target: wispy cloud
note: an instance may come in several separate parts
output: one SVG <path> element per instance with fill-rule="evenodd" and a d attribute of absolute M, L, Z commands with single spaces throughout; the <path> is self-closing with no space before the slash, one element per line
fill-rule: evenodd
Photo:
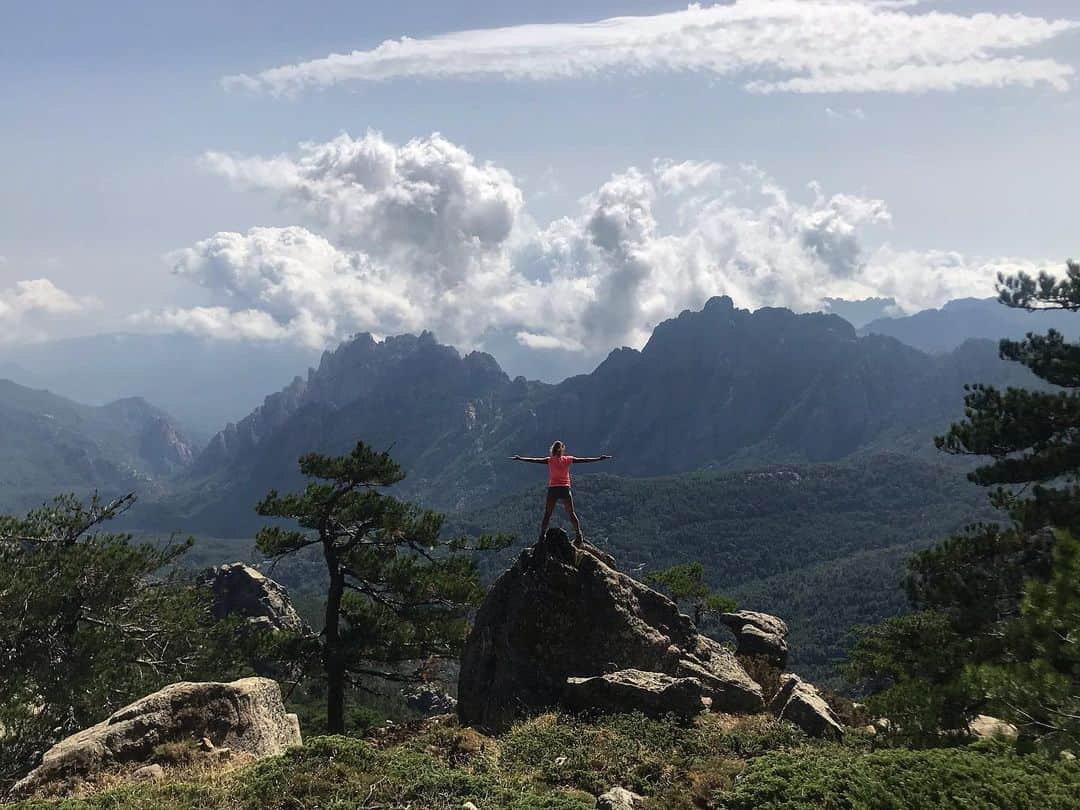
<path fill-rule="evenodd" d="M 1058 90 L 1067 89 L 1075 72 L 1072 66 L 1047 58 L 1030 58 L 1023 53 L 1080 26 L 1080 21 L 1047 19 L 1019 14 L 961 14 L 918 9 L 918 0 L 738 0 L 731 4 L 707 6 L 692 5 L 682 11 L 654 15 L 617 17 L 584 24 L 537 24 L 456 32 L 425 39 L 388 40 L 376 47 L 224 78 L 224 85 L 284 95 L 350 81 L 380 81 L 400 78 L 548 80 L 604 75 L 691 72 L 742 78 L 747 91 L 756 93 L 925 92 L 987 87 L 1047 85 Z"/>

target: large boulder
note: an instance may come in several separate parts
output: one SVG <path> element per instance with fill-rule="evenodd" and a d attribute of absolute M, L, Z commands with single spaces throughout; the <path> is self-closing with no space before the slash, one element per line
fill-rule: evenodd
<path fill-rule="evenodd" d="M 39 766 L 13 787 L 12 796 L 19 799 L 39 792 L 58 793 L 69 790 L 111 768 L 133 763 L 149 763 L 154 757 L 156 748 L 165 743 L 198 741 L 206 737 L 214 747 L 227 747 L 232 753 L 258 758 L 278 754 L 288 747 L 301 744 L 300 728 L 296 715 L 286 714 L 277 682 L 264 678 L 246 678 L 229 683 L 203 682 L 181 682 L 170 685 L 119 710 L 102 722 L 64 739 L 45 753 Z"/>
<path fill-rule="evenodd" d="M 720 614 L 719 619 L 735 634 L 737 645 L 737 655 L 764 656 L 772 664 L 782 669 L 786 666 L 788 655 L 787 633 L 789 629 L 784 621 L 775 616 L 755 611 L 741 610 Z"/>
<path fill-rule="evenodd" d="M 844 733 L 843 726 L 835 713 L 816 687 L 794 674 L 786 673 L 780 677 L 780 688 L 770 703 L 770 709 L 777 718 L 789 721 L 801 729 L 810 736 L 833 739 L 839 739 Z"/>
<path fill-rule="evenodd" d="M 989 739 L 998 738 L 1010 740 L 1016 740 L 1020 733 L 1016 726 L 1004 720 L 988 715 L 978 715 L 969 722 L 969 732 L 975 739 Z"/>
<path fill-rule="evenodd" d="M 569 708 L 580 711 L 592 710 L 611 713 L 628 713 L 637 711 L 656 718 L 671 713 L 688 719 L 710 708 L 711 700 L 699 679 L 690 677 L 675 677 L 661 673 L 629 669 L 592 677 L 569 677 L 563 699 Z"/>
<path fill-rule="evenodd" d="M 237 562 L 209 568 L 200 579 L 200 584 L 210 588 L 212 595 L 212 610 L 215 617 L 220 619 L 234 616 L 246 618 L 253 626 L 303 635 L 310 634 L 310 629 L 294 608 L 285 588 L 255 569 L 241 562 Z"/>
<path fill-rule="evenodd" d="M 752 713 L 763 709 L 762 692 L 726 647 L 698 633 L 690 619 L 668 598 L 613 568 L 613 558 L 587 543 L 572 543 L 564 531 L 552 528 L 536 545 L 523 551 L 510 569 L 498 578 L 478 612 L 462 654 L 458 696 L 461 721 L 494 732 L 505 730 L 519 717 L 560 705 L 569 677 L 590 677 L 630 669 L 662 673 L 678 678 L 697 678 L 715 710 Z"/>

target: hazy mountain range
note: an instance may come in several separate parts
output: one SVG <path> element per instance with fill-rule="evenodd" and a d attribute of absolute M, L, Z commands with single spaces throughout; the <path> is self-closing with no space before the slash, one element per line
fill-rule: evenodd
<path fill-rule="evenodd" d="M 513 453 L 543 455 L 553 438 L 566 440 L 570 453 L 615 455 L 604 472 L 634 476 L 666 475 L 709 467 L 748 467 L 781 462 L 823 462 L 884 449 L 930 453 L 930 437 L 962 414 L 963 383 L 1035 384 L 1024 368 L 1002 362 L 992 341 L 970 341 L 951 352 L 935 357 L 884 335 L 861 335 L 841 317 L 767 308 L 752 312 L 735 308 L 729 298 L 713 298 L 698 312 L 687 311 L 659 325 L 643 350 L 617 349 L 594 371 L 553 385 L 509 378 L 491 356 L 477 352 L 463 356 L 428 333 L 395 337 L 379 342 L 364 334 L 325 354 L 318 368 L 267 398 L 262 406 L 214 437 L 178 483 L 168 512 L 178 525 L 224 534 L 248 532 L 256 521 L 249 509 L 267 489 L 300 486 L 295 460 L 305 451 L 345 452 L 359 437 L 379 448 L 390 448 L 410 474 L 400 491 L 438 508 L 452 510 L 474 506 L 538 480 L 535 468 L 506 461 Z"/>
<path fill-rule="evenodd" d="M 229 421 L 236 421 L 260 403 L 265 396 L 318 361 L 319 351 L 286 342 L 217 341 L 184 334 L 120 334 L 105 334 L 0 348 L 0 376 L 30 387 L 43 388 L 79 402 L 98 405 L 127 397 L 142 397 L 171 413 L 194 438 L 205 440 Z"/>
<path fill-rule="evenodd" d="M 970 339 L 986 339 L 995 341 L 1005 338 L 1021 338 L 1029 332 L 1044 332 L 1054 328 L 1070 339 L 1080 338 L 1080 313 L 1063 311 L 1031 312 L 1004 306 L 994 299 L 965 298 L 948 302 L 942 308 L 925 310 L 909 316 L 876 318 L 861 328 L 859 333 L 889 335 L 909 345 L 931 353 L 948 352 Z"/>
<path fill-rule="evenodd" d="M 0 380 L 0 506 L 7 510 L 22 510 L 37 505 L 52 495 L 70 491 L 83 494 L 97 489 L 109 496 L 132 490 L 151 495 L 160 494 L 168 480 L 191 464 L 195 452 L 172 417 L 140 398 L 126 398 L 101 406 L 87 406 L 45 391 L 28 388 L 6 380 Z"/>
<path fill-rule="evenodd" d="M 534 482 L 536 469 L 504 460 L 514 453 L 542 455 L 556 436 L 568 442 L 570 452 L 614 454 L 604 472 L 634 476 L 667 475 L 706 467 L 743 468 L 773 463 L 832 461 L 879 450 L 931 455 L 930 437 L 961 414 L 962 385 L 970 381 L 1034 384 L 1022 368 L 999 361 L 993 341 L 968 340 L 973 336 L 1013 336 L 1052 326 L 1075 336 L 1075 313 L 1020 313 L 991 301 L 965 300 L 907 317 L 874 320 L 858 330 L 836 314 L 796 314 L 784 309 L 739 310 L 726 297 L 660 324 L 643 350 L 616 349 L 594 371 L 551 384 L 509 377 L 490 354 L 460 354 L 428 333 L 377 340 L 360 335 L 316 359 L 311 351 L 289 345 L 216 342 L 180 335 L 105 335 L 11 348 L 0 354 L 0 373 L 16 379 L 0 387 L 0 407 L 8 417 L 0 426 L 0 446 L 8 448 L 3 506 L 30 503 L 62 490 L 140 488 L 161 501 L 141 510 L 151 523 L 222 533 L 247 533 L 255 520 L 250 508 L 266 489 L 298 486 L 296 459 L 309 450 L 344 452 L 360 437 L 378 447 L 389 447 L 410 473 L 402 491 L 442 509 L 470 508 Z M 830 303 L 831 309 L 853 308 L 864 316 L 889 309 L 888 300 Z M 86 406 L 71 400 L 113 404 Z"/>

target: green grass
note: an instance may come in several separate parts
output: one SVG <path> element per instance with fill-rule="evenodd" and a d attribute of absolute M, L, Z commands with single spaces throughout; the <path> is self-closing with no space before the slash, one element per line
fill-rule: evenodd
<path fill-rule="evenodd" d="M 843 745 L 810 741 L 788 725 L 763 716 L 738 718 L 707 714 L 691 725 L 647 719 L 638 715 L 609 716 L 590 723 L 565 716 L 544 715 L 519 725 L 498 739 L 452 724 L 393 730 L 369 738 L 317 737 L 281 756 L 223 772 L 194 769 L 169 771 L 165 783 L 120 784 L 84 798 L 23 803 L 20 810 L 101 810 L 117 808 L 144 810 L 277 810 L 373 808 L 388 810 L 459 810 L 466 800 L 483 810 L 582 810 L 595 807 L 595 795 L 619 784 L 650 797 L 650 807 L 667 810 L 769 808 L 876 810 L 890 808 L 1080 808 L 1080 765 L 1035 755 L 1017 756 L 1001 744 L 918 751 L 899 749 L 871 751 L 868 738 L 853 735 Z"/>

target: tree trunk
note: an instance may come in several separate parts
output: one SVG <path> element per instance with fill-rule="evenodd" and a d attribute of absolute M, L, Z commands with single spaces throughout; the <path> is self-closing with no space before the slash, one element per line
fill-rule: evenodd
<path fill-rule="evenodd" d="M 327 550 L 327 557 L 330 579 L 325 615 L 325 629 L 324 666 L 327 678 L 327 731 L 331 734 L 343 734 L 345 730 L 344 721 L 345 668 L 339 628 L 341 602 L 344 589 L 344 576 L 333 554 Z"/>

